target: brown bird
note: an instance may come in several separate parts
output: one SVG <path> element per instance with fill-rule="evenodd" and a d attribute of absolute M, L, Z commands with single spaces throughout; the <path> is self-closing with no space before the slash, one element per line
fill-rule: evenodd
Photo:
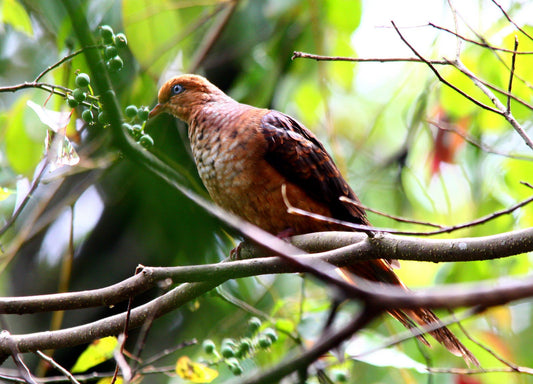
<path fill-rule="evenodd" d="M 286 187 L 286 197 L 292 205 L 309 212 L 353 223 L 370 225 L 364 210 L 352 204 L 347 204 L 338 199 L 343 196 L 355 201 L 360 201 L 343 177 L 331 157 L 314 134 L 293 118 L 278 111 L 258 108 L 235 101 L 203 77 L 196 75 L 181 75 L 171 79 L 162 86 L 158 95 L 158 103 L 149 114 L 151 118 L 165 111 L 186 122 L 192 151 L 201 179 L 215 203 L 274 235 L 287 234 L 298 234 L 347 229 L 339 225 L 317 220 L 309 217 L 287 213 L 287 207 L 283 199 L 282 186 Z M 392 284 L 406 288 L 393 271 L 390 260 L 374 260 L 356 263 L 347 269 L 352 273 L 370 280 Z M 463 357 L 468 363 L 479 364 L 475 357 L 445 326 L 429 333 L 454 354 Z M 408 328 L 431 323 L 439 323 L 439 319 L 429 310 L 422 308 L 413 310 L 394 310 L 390 313 Z"/>

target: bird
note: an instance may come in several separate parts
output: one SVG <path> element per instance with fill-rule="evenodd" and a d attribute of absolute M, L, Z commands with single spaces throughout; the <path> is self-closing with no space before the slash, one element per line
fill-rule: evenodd
<path fill-rule="evenodd" d="M 287 199 L 293 206 L 310 213 L 365 226 L 371 226 L 365 211 L 359 204 L 359 199 L 342 175 L 330 154 L 315 135 L 295 119 L 279 111 L 251 106 L 234 100 L 204 77 L 193 74 L 183 74 L 170 79 L 163 84 L 158 93 L 158 102 L 148 115 L 150 119 L 162 113 L 167 113 L 187 123 L 190 145 L 199 175 L 213 201 L 221 207 L 274 235 L 282 237 L 315 232 L 346 230 L 341 224 L 317 219 L 306 215 L 295 215 L 287 212 Z M 346 269 L 350 272 L 366 279 L 407 288 L 394 272 L 392 260 L 378 259 L 355 263 Z M 430 324 L 442 324 L 433 311 L 423 308 L 404 310 L 393 310 L 389 313 L 409 329 Z M 454 355 L 461 356 L 469 364 L 480 365 L 476 358 L 447 327 L 443 326 L 429 333 Z M 350 205 L 339 198 L 344 197 L 357 203 Z M 421 340 L 429 345 L 422 335 Z"/>

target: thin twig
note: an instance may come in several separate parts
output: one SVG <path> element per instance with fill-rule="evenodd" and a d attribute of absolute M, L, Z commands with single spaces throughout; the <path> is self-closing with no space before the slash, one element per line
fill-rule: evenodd
<path fill-rule="evenodd" d="M 33 82 L 36 83 L 49 72 L 62 64 L 67 61 L 84 52 L 85 50 L 90 49 L 102 48 L 102 46 L 100 45 L 93 45 L 95 46 L 84 47 L 64 57 L 55 63 L 51 65 L 44 70 L 37 76 Z"/>
<path fill-rule="evenodd" d="M 441 26 L 435 24 L 430 22 L 426 25 L 431 27 L 451 34 L 463 41 L 477 45 L 481 47 L 490 49 L 494 51 L 498 51 L 508 53 L 520 55 L 532 55 L 533 51 L 518 51 L 500 47 L 498 47 L 488 44 L 484 38 L 481 42 L 467 38 L 451 30 Z"/>
<path fill-rule="evenodd" d="M 157 361 L 164 358 L 173 353 L 184 348 L 198 344 L 198 342 L 195 338 L 191 340 L 182 342 L 175 346 L 174 347 L 165 349 L 162 351 L 143 361 L 142 366 L 143 368 L 151 365 Z"/>
<path fill-rule="evenodd" d="M 0 236 L 2 236 L 11 226 L 16 220 L 32 196 L 38 186 L 47 167 L 48 163 L 48 156 L 45 156 L 41 164 L 41 168 L 34 179 L 26 195 L 15 211 L 11 217 L 4 225 L 0 230 Z"/>
<path fill-rule="evenodd" d="M 339 56 L 328 56 L 312 54 L 304 52 L 298 51 L 294 51 L 291 60 L 299 58 L 303 58 L 312 59 L 318 61 L 337 61 L 360 62 L 382 62 L 380 63 L 389 62 L 407 62 L 424 63 L 424 61 L 418 58 L 359 58 Z M 429 60 L 429 62 L 435 65 L 449 65 L 449 62 L 445 60 Z"/>
<path fill-rule="evenodd" d="M 52 358 L 46 355 L 46 354 L 39 350 L 37 350 L 36 353 L 38 355 L 45 361 L 61 372 L 62 374 L 66 376 L 69 381 L 75 384 L 80 384 L 80 382 L 66 369 L 58 363 Z"/>
<path fill-rule="evenodd" d="M 489 98 L 496 107 L 496 112 L 504 117 L 511 125 L 515 130 L 522 138 L 528 147 L 529 146 L 533 150 L 533 141 L 528 135 L 523 128 L 514 117 L 509 110 L 508 111 L 498 98 L 465 66 L 461 61 L 458 60 L 453 63 L 449 63 L 453 65 L 464 74 L 469 77 L 474 84 Z"/>
<path fill-rule="evenodd" d="M 345 196 L 340 196 L 339 200 L 350 204 L 363 209 L 370 212 L 375 213 L 381 216 L 389 218 L 395 221 L 419 225 L 428 226 L 441 229 L 445 227 L 443 225 L 427 222 L 420 221 L 412 219 L 405 218 L 392 215 L 386 213 L 366 206 L 359 202 L 351 199 Z"/>
<path fill-rule="evenodd" d="M 390 337 L 382 343 L 351 357 L 355 358 L 359 358 L 402 343 L 413 338 L 424 335 L 442 328 L 455 324 L 461 325 L 461 321 L 465 320 L 471 317 L 476 316 L 483 312 L 485 308 L 479 307 L 473 307 L 464 311 L 458 319 L 456 316 L 451 316 L 445 319 L 439 317 L 439 321 L 429 323 L 412 328 Z"/>
<path fill-rule="evenodd" d="M 518 48 L 518 40 L 517 36 L 515 36 L 514 47 L 514 52 L 512 56 L 511 67 L 509 80 L 508 89 L 508 93 L 510 94 L 512 90 L 513 79 L 515 70 L 516 52 Z M 511 99 L 509 96 L 507 99 L 507 112 L 511 114 Z"/>
<path fill-rule="evenodd" d="M 483 143 L 478 141 L 472 136 L 453 127 L 447 127 L 437 122 L 432 120 L 426 121 L 440 130 L 456 134 L 465 140 L 465 141 L 487 153 L 488 153 L 513 159 L 527 161 L 533 161 L 533 156 L 522 155 L 509 153 L 505 153 L 497 150 Z"/>
<path fill-rule="evenodd" d="M 424 58 L 406 39 L 392 20 L 391 22 L 394 28 L 398 34 L 401 40 L 410 48 L 413 53 L 429 67 L 438 79 L 441 82 L 452 89 L 457 92 L 470 101 L 483 109 L 493 112 L 497 114 L 502 115 L 503 113 L 498 110 L 487 105 L 481 102 L 469 95 L 465 92 L 452 84 L 444 78 L 431 62 Z M 449 65 L 454 64 L 450 61 L 446 60 Z"/>
<path fill-rule="evenodd" d="M 512 20 L 512 19 L 499 3 L 495 0 L 491 0 L 500 10 L 511 24 L 513 24 L 520 32 L 526 36 L 531 40 L 533 40 L 533 37 L 530 35 Z"/>
<path fill-rule="evenodd" d="M 503 215 L 511 213 L 517 209 L 526 205 L 533 201 L 533 196 L 518 203 L 508 208 L 497 211 L 490 214 L 469 222 L 442 228 L 438 230 L 426 232 L 416 231 L 405 231 L 388 228 L 381 228 L 358 224 L 336 219 L 304 210 L 293 206 L 285 195 L 284 202 L 286 205 L 288 213 L 312 218 L 316 220 L 340 225 L 342 226 L 360 231 L 369 231 L 401 235 L 431 236 L 446 233 L 450 233 L 462 229 L 482 224 L 495 219 Z M 520 182 L 527 186 L 531 186 L 525 182 Z"/>

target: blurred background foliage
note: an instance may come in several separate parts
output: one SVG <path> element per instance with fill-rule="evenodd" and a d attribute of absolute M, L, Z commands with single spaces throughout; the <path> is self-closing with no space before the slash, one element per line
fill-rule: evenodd
<path fill-rule="evenodd" d="M 465 222 L 510 206 L 533 192 L 518 182 L 532 180 L 531 151 L 503 118 L 474 105 L 438 81 L 426 65 L 412 62 L 379 63 L 319 62 L 303 59 L 290 60 L 294 50 L 326 55 L 374 58 L 399 58 L 413 56 L 389 24 L 395 19 L 405 36 L 428 59 L 454 58 L 459 46 L 461 59 L 473 73 L 502 89 L 508 88 L 511 54 L 460 41 L 450 33 L 427 26 L 428 21 L 454 30 L 452 11 L 447 1 L 293 0 L 240 1 L 192 0 L 92 0 L 82 2 L 92 29 L 106 23 L 128 37 L 128 48 L 121 52 L 125 68 L 110 76 L 121 105 L 154 106 L 159 85 L 175 73 L 192 72 L 203 74 L 237 100 L 261 107 L 274 108 L 295 116 L 320 137 L 365 205 L 391 214 L 448 225 Z M 75 134 L 81 123 L 79 110 L 74 108 L 69 133 L 81 159 L 79 165 L 45 172 L 42 181 L 16 221 L 2 234 L 1 287 L 2 295 L 27 295 L 103 287 L 132 275 L 137 264 L 169 266 L 216 262 L 224 258 L 240 238 L 173 189 L 113 150 L 104 131 Z M 153 323 L 143 356 L 148 356 L 185 340 L 212 338 L 217 344 L 225 337 L 244 337 L 244 325 L 253 314 L 238 299 L 263 313 L 266 326 L 277 327 L 281 340 L 244 363 L 245 370 L 272 364 L 317 336 L 329 305 L 327 290 L 296 275 L 233 280 L 187 307 L 181 308 Z M 39 73 L 79 47 L 61 1 L 1 0 L 0 86 L 10 86 L 34 80 Z M 0 94 L 0 215 L 6 224 L 39 171 L 45 147 L 46 127 L 27 105 L 28 99 L 55 111 L 71 111 L 63 99 L 32 87 Z M 363 362 L 348 359 L 342 363 L 328 357 L 323 364 L 348 373 L 349 382 L 429 382 L 440 383 L 461 382 L 457 376 L 438 375 L 431 378 L 417 371 L 415 361 L 442 366 L 462 366 L 463 362 L 437 347 L 422 351 L 413 340 L 393 350 L 400 355 L 377 354 Z M 465 323 L 472 336 L 517 364 L 533 365 L 530 348 L 533 325 L 529 301 L 493 310 Z M 403 263 L 399 273 L 409 286 L 419 286 L 527 275 L 531 270 L 529 254 L 502 260 L 453 264 Z M 533 40 L 518 32 L 490 0 L 457 5 L 459 32 L 470 39 L 513 50 L 515 36 L 519 37 L 519 51 L 533 51 Z M 156 141 L 152 151 L 186 175 L 194 188 L 203 193 L 189 152 L 185 126 L 168 115 L 147 123 L 146 130 Z M 532 55 L 517 56 L 513 93 L 530 105 L 511 102 L 513 114 L 526 129 L 532 128 Z M 487 235 L 532 226 L 533 207 L 528 206 L 491 222 L 452 233 L 450 237 Z M 89 72 L 82 54 L 49 72 L 41 81 L 73 89 L 76 71 Z M 385 319 L 348 346 L 348 351 L 365 351 L 401 329 L 393 320 Z M 10 332 L 23 333 L 51 329 L 51 315 L 6 318 Z M 91 321 L 125 309 L 120 306 L 68 313 L 55 326 L 67 327 Z M 437 67 L 450 82 L 486 104 L 491 103 L 467 77 L 447 65 Z M 532 34 L 533 27 L 527 25 L 528 1 L 508 1 L 501 3 L 518 25 Z M 515 374 L 485 374 L 474 377 L 479 383 L 525 383 L 533 379 Z M 452 127 L 500 153 L 524 156 L 526 160 L 493 154 L 471 145 L 454 133 L 439 131 L 437 125 Z M 57 351 L 54 358 L 70 368 L 83 347 Z M 401 224 L 372 213 L 368 215 L 376 226 L 414 229 L 411 224 Z M 468 344 L 485 367 L 503 366 L 472 343 Z M 183 382 L 178 378 L 155 375 L 144 378 L 144 382 Z M 186 351 L 195 360 L 207 357 L 199 346 Z M 162 287 L 137 299 L 140 303 L 168 288 Z M 341 311 L 341 317 L 351 316 L 356 308 L 348 304 Z M 73 263 L 67 262 L 72 224 Z M 68 271 L 67 286 L 57 284 Z M 223 369 L 216 383 L 231 374 Z M 176 362 L 174 354 L 165 363 Z M 403 366 L 408 355 L 413 360 Z"/>

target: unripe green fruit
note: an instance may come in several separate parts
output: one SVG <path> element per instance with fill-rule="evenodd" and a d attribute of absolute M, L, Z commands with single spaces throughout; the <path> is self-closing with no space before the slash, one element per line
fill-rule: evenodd
<path fill-rule="evenodd" d="M 91 110 L 87 109 L 83 111 L 81 117 L 82 115 L 82 118 L 85 122 L 90 123 L 94 121 L 94 117 Z"/>
<path fill-rule="evenodd" d="M 139 108 L 138 112 L 138 116 L 141 121 L 145 121 L 147 120 L 149 116 L 149 112 L 150 112 L 148 108 L 144 106 L 144 107 Z"/>
<path fill-rule="evenodd" d="M 120 48 L 125 48 L 127 45 L 127 40 L 126 36 L 122 33 L 119 33 L 115 35 L 115 42 L 117 47 Z"/>
<path fill-rule="evenodd" d="M 99 113 L 97 118 L 99 123 L 103 124 L 107 123 L 107 117 L 106 115 L 103 111 L 99 112 Z"/>
<path fill-rule="evenodd" d="M 108 25 L 104 25 L 100 27 L 100 35 L 102 38 L 104 42 L 104 44 L 113 44 L 114 42 L 114 33 L 112 28 Z"/>
<path fill-rule="evenodd" d="M 67 96 L 67 104 L 70 106 L 68 107 L 74 108 L 78 106 L 79 104 L 77 100 L 71 95 Z"/>
<path fill-rule="evenodd" d="M 90 83 L 90 78 L 88 74 L 84 73 L 79 73 L 76 77 L 75 81 L 76 85 L 77 86 L 81 88 L 83 87 L 87 87 Z"/>
<path fill-rule="evenodd" d="M 152 137 L 150 135 L 146 134 L 145 134 L 140 137 L 139 142 L 144 148 L 150 148 L 154 145 L 154 141 Z"/>
<path fill-rule="evenodd" d="M 278 340 L 278 336 L 276 331 L 274 329 L 270 328 L 266 328 L 261 334 L 269 338 L 272 342 L 273 343 L 277 341 Z"/>
<path fill-rule="evenodd" d="M 260 319 L 256 317 L 252 317 L 248 322 L 248 325 L 251 332 L 254 332 L 258 330 L 261 326 L 261 324 L 262 324 Z"/>
<path fill-rule="evenodd" d="M 235 352 L 232 346 L 225 344 L 227 345 L 223 345 L 220 350 L 221 353 L 224 358 L 229 358 L 234 357 L 235 353 Z"/>
<path fill-rule="evenodd" d="M 202 345 L 203 349 L 206 353 L 211 354 L 215 351 L 215 345 L 213 341 L 209 339 L 207 339 L 203 341 Z"/>
<path fill-rule="evenodd" d="M 87 96 L 88 95 L 79 88 L 76 88 L 72 93 L 72 95 L 76 101 L 77 101 L 80 103 L 86 100 Z"/>
<path fill-rule="evenodd" d="M 272 342 L 270 338 L 266 336 L 261 336 L 258 341 L 258 345 L 262 348 L 264 349 L 269 348 L 272 344 Z"/>
<path fill-rule="evenodd" d="M 104 56 L 107 60 L 108 59 L 112 58 L 118 54 L 118 49 L 113 45 L 108 45 L 110 46 L 106 46 L 104 52 Z"/>
<path fill-rule="evenodd" d="M 120 71 L 123 67 L 124 64 L 122 59 L 121 57 L 117 55 L 107 61 L 106 64 L 108 68 L 111 72 L 115 72 Z"/>
<path fill-rule="evenodd" d="M 138 112 L 138 110 L 136 106 L 134 105 L 128 105 L 125 109 L 125 115 L 130 118 L 132 118 L 136 116 Z"/>

